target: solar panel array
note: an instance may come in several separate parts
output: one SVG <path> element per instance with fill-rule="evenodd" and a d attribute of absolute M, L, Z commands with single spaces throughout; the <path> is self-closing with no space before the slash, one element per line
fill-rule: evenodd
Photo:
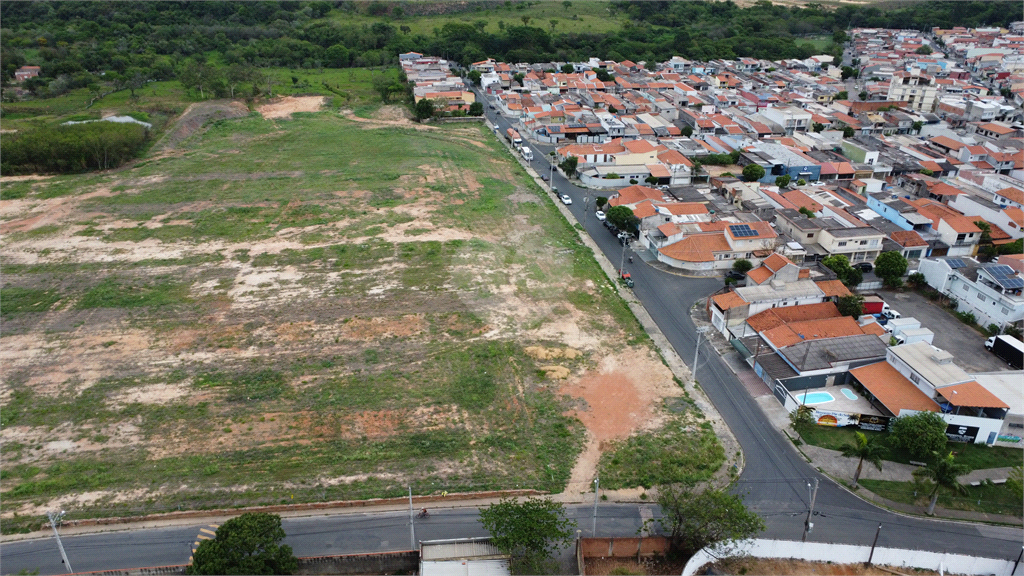
<path fill-rule="evenodd" d="M 744 224 L 734 225 L 729 226 L 730 231 L 732 232 L 733 236 L 741 238 L 744 237 L 755 237 L 759 235 L 758 231 L 751 229 L 750 225 Z"/>
<path fill-rule="evenodd" d="M 1015 271 L 1010 267 L 1006 265 L 997 264 L 985 267 L 985 271 L 993 277 L 1005 289 L 1024 289 L 1024 279 L 1015 275 Z"/>
<path fill-rule="evenodd" d="M 944 261 L 953 269 L 963 268 L 967 266 L 962 259 L 952 258 L 948 258 Z"/>

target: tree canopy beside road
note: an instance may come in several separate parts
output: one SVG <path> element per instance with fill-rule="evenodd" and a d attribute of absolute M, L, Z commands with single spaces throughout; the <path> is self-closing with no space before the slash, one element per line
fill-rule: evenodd
<path fill-rule="evenodd" d="M 570 543 L 576 523 L 566 518 L 564 505 L 548 499 L 531 498 L 519 503 L 515 498 L 503 498 L 498 502 L 480 510 L 480 522 L 491 536 L 491 542 L 504 553 L 511 555 L 513 572 L 518 574 L 549 573 L 545 568 L 556 551 Z"/>
<path fill-rule="evenodd" d="M 297 569 L 298 564 L 290 546 L 281 544 L 285 536 L 279 516 L 265 513 L 247 513 L 231 519 L 218 528 L 214 539 L 203 541 L 195 551 L 192 564 L 187 568 L 187 574 L 195 575 L 240 574 L 290 574 Z"/>

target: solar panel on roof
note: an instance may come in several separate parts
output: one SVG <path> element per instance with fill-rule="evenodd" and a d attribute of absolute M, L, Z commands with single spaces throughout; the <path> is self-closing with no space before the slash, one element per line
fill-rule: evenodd
<path fill-rule="evenodd" d="M 967 267 L 962 259 L 947 259 L 946 261 L 949 266 L 954 269 Z"/>
<path fill-rule="evenodd" d="M 740 225 L 733 225 L 729 226 L 730 230 L 735 237 L 753 237 L 759 235 L 757 231 L 750 228 L 750 226 L 746 224 L 742 224 Z"/>

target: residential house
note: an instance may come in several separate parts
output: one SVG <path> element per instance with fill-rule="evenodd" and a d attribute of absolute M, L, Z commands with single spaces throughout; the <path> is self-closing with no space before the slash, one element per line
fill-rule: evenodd
<path fill-rule="evenodd" d="M 940 414 L 947 423 L 946 435 L 949 439 L 957 442 L 994 444 L 1010 407 L 954 363 L 952 355 L 925 342 L 916 342 L 888 348 L 884 361 L 852 369 L 850 373 L 868 394 L 869 401 L 886 415 L 899 416 L 928 411 Z"/>
<path fill-rule="evenodd" d="M 971 258 L 946 257 L 942 258 L 928 258 L 921 261 L 918 268 L 930 286 L 956 301 L 958 311 L 973 314 L 980 325 L 985 326 L 995 324 L 1001 328 L 1024 320 L 1024 280 L 1018 270 L 1005 264 L 995 263 L 982 264 Z"/>

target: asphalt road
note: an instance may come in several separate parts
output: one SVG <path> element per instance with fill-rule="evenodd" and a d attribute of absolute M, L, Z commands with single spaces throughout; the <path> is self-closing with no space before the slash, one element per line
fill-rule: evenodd
<path fill-rule="evenodd" d="M 741 444 L 747 462 L 736 488 L 748 505 L 766 520 L 765 538 L 800 539 L 810 499 L 808 484 L 816 478 L 820 480 L 810 541 L 870 545 L 879 524 L 883 526 L 877 545 L 1013 559 L 1020 555 L 1023 533 L 1018 529 L 912 518 L 890 513 L 860 500 L 811 468 L 786 438 L 771 426 L 758 405 L 710 346 L 703 347 L 697 369 L 698 380 Z M 386 512 L 285 519 L 286 541 L 298 556 L 309 556 L 409 549 L 408 513 Z M 151 529 L 77 536 L 63 539 L 75 572 L 185 563 L 200 526 L 186 528 Z M 624 265 L 636 282 L 634 290 L 674 348 L 685 360 L 693 357 L 696 333 L 688 312 L 693 303 L 720 287 L 720 278 L 686 278 L 662 272 L 635 260 Z M 0 547 L 0 572 L 7 574 L 38 569 L 40 575 L 65 573 L 53 539 L 13 542 Z M 594 192 L 575 187 L 555 170 L 554 185 L 573 199 L 570 209 L 613 264 L 630 255 L 593 215 L 593 199 L 589 204 L 590 213 L 585 216 L 583 199 Z M 431 517 L 417 524 L 416 538 L 421 540 L 485 535 L 473 509 L 433 510 Z M 598 535 L 633 535 L 641 525 L 639 506 L 602 503 L 599 507 Z M 570 516 L 577 519 L 585 535 L 590 535 L 590 506 L 569 507 Z M 530 146 L 538 148 L 534 168 L 546 174 L 548 146 Z M 510 124 L 487 108 L 486 112 L 502 133 Z"/>
<path fill-rule="evenodd" d="M 356 513 L 328 516 L 285 519 L 282 524 L 287 534 L 285 542 L 292 547 L 297 557 L 408 550 L 411 544 L 408 512 L 396 512 Z M 201 525 L 195 526 L 94 534 L 62 538 L 70 563 L 77 572 L 186 564 Z M 24 570 L 38 570 L 41 575 L 65 573 L 56 544 L 52 538 L 9 543 L 0 547 L 0 573 L 11 574 Z M 416 540 L 428 540 L 487 535 L 479 523 L 476 508 L 442 509 L 431 508 L 430 518 L 415 521 Z M 598 510 L 597 535 L 634 535 L 641 526 L 640 505 L 601 503 Z M 568 509 L 569 517 L 575 519 L 584 535 L 590 536 L 593 523 L 592 506 L 573 506 Z"/>

